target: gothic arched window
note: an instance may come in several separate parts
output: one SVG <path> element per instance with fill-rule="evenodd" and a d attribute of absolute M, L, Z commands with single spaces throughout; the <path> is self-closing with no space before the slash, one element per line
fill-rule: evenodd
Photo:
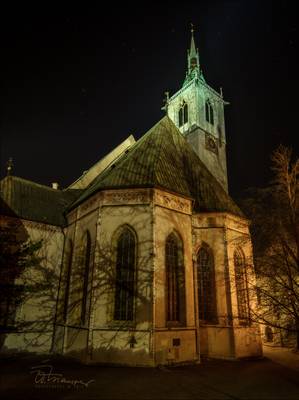
<path fill-rule="evenodd" d="M 133 320 L 135 281 L 136 248 L 136 243 L 135 236 L 129 228 L 125 228 L 119 236 L 116 245 L 116 278 L 115 287 L 114 310 L 114 320 L 131 321 Z"/>
<path fill-rule="evenodd" d="M 180 127 L 186 123 L 188 122 L 188 106 L 186 102 L 184 101 L 180 107 L 179 112 L 179 127 Z"/>
<path fill-rule="evenodd" d="M 184 120 L 184 124 L 188 122 L 188 105 L 185 103 L 183 107 L 183 114 Z"/>
<path fill-rule="evenodd" d="M 215 288 L 215 278 L 214 261 L 212 251 L 209 249 L 202 246 L 197 255 L 197 277 L 198 297 L 198 301 L 199 319 L 207 323 L 217 323 L 216 291 Z"/>
<path fill-rule="evenodd" d="M 63 322 L 65 323 L 67 319 L 68 310 L 68 306 L 70 287 L 71 270 L 72 266 L 73 250 L 73 244 L 71 239 L 69 239 L 66 245 L 65 262 L 65 267 L 64 282 L 63 303 Z"/>
<path fill-rule="evenodd" d="M 206 120 L 212 125 L 214 125 L 214 113 L 212 105 L 209 99 L 208 99 L 205 104 L 205 106 Z"/>
<path fill-rule="evenodd" d="M 180 128 L 183 124 L 183 110 L 181 107 L 179 110 L 179 126 Z"/>
<path fill-rule="evenodd" d="M 84 236 L 82 246 L 82 267 L 83 277 L 82 275 L 83 281 L 82 297 L 81 310 L 81 324 L 85 324 L 86 320 L 88 300 L 87 302 L 88 296 L 89 277 L 90 273 L 91 246 L 91 240 L 89 232 L 87 231 Z"/>
<path fill-rule="evenodd" d="M 238 312 L 239 322 L 245 324 L 243 323 L 248 323 L 249 315 L 249 304 L 247 284 L 247 279 L 245 265 L 245 260 L 243 252 L 238 248 L 234 253 L 234 260 L 235 278 L 236 290 L 237 300 Z"/>
<path fill-rule="evenodd" d="M 166 299 L 167 305 L 166 315 L 167 323 L 185 323 L 185 274 L 183 260 L 183 247 L 181 239 L 176 234 L 172 233 L 167 238 L 165 248 L 166 279 Z"/>

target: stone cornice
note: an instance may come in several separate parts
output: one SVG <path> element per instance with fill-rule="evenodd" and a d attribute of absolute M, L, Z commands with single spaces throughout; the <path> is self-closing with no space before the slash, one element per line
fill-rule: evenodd
<path fill-rule="evenodd" d="M 215 227 L 232 229 L 244 233 L 249 233 L 249 221 L 245 218 L 234 215 L 230 213 L 220 212 L 212 212 L 210 213 L 197 213 L 192 216 L 192 224 L 193 228 L 217 228 Z"/>
<path fill-rule="evenodd" d="M 154 192 L 154 203 L 159 206 L 160 206 L 176 211 L 178 211 L 185 214 L 191 215 L 192 211 L 192 201 L 188 199 L 160 190 L 155 189 Z"/>
<path fill-rule="evenodd" d="M 22 219 L 17 217 L 5 216 L 1 216 L 2 221 L 9 221 L 18 222 L 18 225 L 22 226 L 27 229 L 28 228 L 39 229 L 39 230 L 55 232 L 62 232 L 63 228 L 53 225 L 46 224 L 39 222 L 28 220 Z"/>
<path fill-rule="evenodd" d="M 145 204 L 149 204 L 151 200 L 151 189 L 123 189 L 121 190 L 111 190 L 103 192 L 103 205 L 128 205 Z"/>
<path fill-rule="evenodd" d="M 152 204 L 190 215 L 192 214 L 192 200 L 188 198 L 171 193 L 162 189 L 158 189 L 148 188 L 142 189 L 120 189 L 106 190 L 96 194 L 83 203 L 77 208 L 68 214 L 68 221 L 69 225 L 80 219 L 90 213 L 103 206 L 121 206 L 148 205 Z"/>

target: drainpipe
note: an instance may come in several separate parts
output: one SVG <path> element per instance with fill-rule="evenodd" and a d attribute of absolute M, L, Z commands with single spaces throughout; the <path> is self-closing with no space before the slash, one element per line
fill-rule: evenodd
<path fill-rule="evenodd" d="M 194 297 L 194 314 L 196 330 L 196 352 L 198 360 L 199 363 L 200 361 L 200 330 L 198 312 L 198 289 L 197 285 L 196 264 L 196 260 L 194 259 L 196 256 L 193 252 L 192 257 L 193 273 L 193 277 Z"/>
<path fill-rule="evenodd" d="M 96 225 L 95 239 L 94 248 L 94 255 L 91 268 L 91 276 L 89 284 L 90 284 L 90 293 L 89 308 L 88 331 L 87 336 L 88 334 L 87 343 L 87 357 L 89 357 L 89 361 L 91 361 L 93 356 L 93 338 L 94 316 L 94 292 L 93 288 L 94 280 L 94 273 L 96 266 L 96 255 L 97 245 L 100 245 L 100 238 L 102 218 L 102 206 L 100 203 L 98 210 L 98 217 Z"/>
<path fill-rule="evenodd" d="M 224 264 L 225 281 L 226 301 L 227 307 L 227 320 L 229 327 L 229 339 L 232 352 L 232 356 L 235 357 L 236 355 L 235 340 L 235 336 L 233 318 L 232 306 L 231 291 L 231 278 L 229 268 L 228 246 L 227 235 L 227 228 L 225 225 L 224 230 L 224 243 L 225 265 Z"/>
<path fill-rule="evenodd" d="M 152 222 L 152 247 L 153 245 L 152 252 L 153 253 L 152 260 L 152 319 L 151 340 L 151 349 L 153 356 L 154 367 L 156 365 L 155 341 L 155 283 L 156 279 L 155 272 L 155 260 L 156 252 L 155 231 L 155 214 L 156 210 L 154 202 L 155 198 L 155 194 L 154 190 L 155 189 L 151 190 L 151 194 Z"/>

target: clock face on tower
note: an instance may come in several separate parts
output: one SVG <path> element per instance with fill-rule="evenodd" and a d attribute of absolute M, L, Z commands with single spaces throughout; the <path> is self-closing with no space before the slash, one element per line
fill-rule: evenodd
<path fill-rule="evenodd" d="M 218 154 L 218 148 L 217 144 L 216 139 L 211 136 L 207 134 L 206 137 L 206 149 L 215 153 L 216 154 Z"/>
<path fill-rule="evenodd" d="M 211 138 L 209 138 L 209 146 L 211 149 L 215 149 L 216 148 L 216 144 L 214 140 Z"/>

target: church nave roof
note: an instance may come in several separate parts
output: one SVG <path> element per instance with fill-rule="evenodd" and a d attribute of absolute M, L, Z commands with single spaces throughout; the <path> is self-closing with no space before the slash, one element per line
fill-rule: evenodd
<path fill-rule="evenodd" d="M 195 212 L 206 211 L 230 212 L 237 215 L 243 216 L 242 212 L 202 162 L 171 120 L 167 116 L 162 119 L 143 136 L 117 161 L 95 178 L 83 193 L 70 207 L 72 209 L 81 203 L 99 190 L 122 188 L 155 187 L 163 188 L 172 192 L 186 196 L 194 199 L 194 208 Z"/>

